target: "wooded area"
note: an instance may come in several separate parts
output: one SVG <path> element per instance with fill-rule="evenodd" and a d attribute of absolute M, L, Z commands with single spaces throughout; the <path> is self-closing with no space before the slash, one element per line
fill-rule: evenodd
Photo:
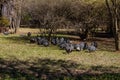
<path fill-rule="evenodd" d="M 120 0 L 0 0 L 0 80 L 119 80 L 120 78 Z"/>
<path fill-rule="evenodd" d="M 101 29 L 110 36 L 114 36 L 116 46 L 116 50 L 119 50 L 120 48 L 119 29 L 120 21 L 119 23 L 120 18 L 120 14 L 119 16 L 120 11 L 120 7 L 119 5 L 120 1 L 118 0 L 103 0 L 105 1 L 95 0 L 91 1 L 87 0 L 80 0 L 82 1 L 76 0 L 72 1 L 72 0 L 35 0 L 37 1 L 31 0 L 1 0 L 1 17 L 3 17 L 9 20 L 8 25 L 10 29 L 11 29 L 13 33 L 16 33 L 21 24 L 22 25 L 28 25 L 33 27 L 37 27 L 41 29 L 45 29 L 45 34 L 46 32 L 49 34 L 49 38 L 50 37 L 52 33 L 56 33 L 57 29 L 65 29 L 67 28 L 76 29 L 76 31 L 74 33 L 78 34 L 83 40 L 89 36 L 87 35 L 94 35 L 96 32 L 97 34 L 97 29 Z"/>

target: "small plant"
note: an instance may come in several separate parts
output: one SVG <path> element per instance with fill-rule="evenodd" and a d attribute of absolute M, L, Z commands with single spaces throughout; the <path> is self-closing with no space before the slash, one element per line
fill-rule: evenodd
<path fill-rule="evenodd" d="M 10 24 L 8 19 L 4 17 L 0 17 L 0 27 L 8 27 Z"/>

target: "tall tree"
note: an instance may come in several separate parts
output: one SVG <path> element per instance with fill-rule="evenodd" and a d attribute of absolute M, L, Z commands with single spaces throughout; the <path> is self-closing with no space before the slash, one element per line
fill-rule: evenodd
<path fill-rule="evenodd" d="M 112 25 L 110 25 L 112 28 L 114 36 L 115 42 L 115 46 L 116 50 L 120 50 L 120 38 L 119 25 L 119 20 L 118 7 L 118 0 L 105 0 L 109 14 L 110 20 L 110 24 Z"/>

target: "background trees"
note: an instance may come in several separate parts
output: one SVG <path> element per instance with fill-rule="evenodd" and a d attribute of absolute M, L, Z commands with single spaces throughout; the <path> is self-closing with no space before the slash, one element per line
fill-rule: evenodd
<path fill-rule="evenodd" d="M 43 27 L 43 23 L 44 24 L 44 28 L 46 27 L 45 24 L 46 21 L 44 20 L 48 19 L 47 17 L 49 16 L 50 17 L 48 18 L 52 17 L 51 19 L 57 18 L 58 16 L 60 20 L 62 19 L 63 21 L 64 19 L 63 24 L 59 25 L 62 26 L 64 26 L 64 28 L 68 27 L 75 28 L 73 29 L 77 28 L 75 26 L 79 27 L 80 31 L 78 32 L 82 34 L 86 32 L 87 32 L 86 34 L 88 33 L 87 29 L 91 29 L 92 31 L 93 27 L 94 27 L 103 21 L 104 14 L 101 13 L 103 12 L 101 12 L 103 8 L 102 9 L 100 8 L 104 5 L 99 5 L 98 6 L 99 2 L 92 2 L 86 1 L 82 0 L 84 1 L 74 0 L 76 1 L 68 0 L 46 0 L 42 1 L 44 0 L 38 1 L 37 0 L 35 1 L 32 0 L 27 2 L 29 4 L 24 8 L 25 10 L 25 14 L 23 14 L 23 21 L 26 20 L 28 20 L 30 23 L 35 24 L 37 25 L 35 26 Z M 32 8 L 29 7 L 34 7 L 34 9 Z M 99 10 L 97 9 L 101 9 L 101 10 Z M 55 19 L 54 23 L 56 21 Z M 79 25 L 84 25 L 82 26 Z"/>
<path fill-rule="evenodd" d="M 119 35 L 119 28 L 120 22 L 119 24 L 120 16 L 120 4 L 119 6 L 120 2 L 119 0 L 103 0 L 105 1 L 97 0 L 55 0 L 2 0 L 0 1 L 1 9 L 0 8 L 1 16 L 7 17 L 10 22 L 10 30 L 11 28 L 13 32 L 17 32 L 18 29 L 20 25 L 27 25 L 33 27 L 37 27 L 43 30 L 44 28 L 44 31 L 43 32 L 49 35 L 49 37 L 59 29 L 61 28 L 62 29 L 68 28 L 69 29 L 73 29 L 77 30 L 75 31 L 74 32 L 81 37 L 81 39 L 86 39 L 90 34 L 95 35 L 92 33 L 98 33 L 99 31 L 102 33 L 104 33 L 112 36 L 114 34 L 115 41 L 116 45 L 116 50 L 118 50 Z M 22 17 L 22 21 L 21 19 Z"/>

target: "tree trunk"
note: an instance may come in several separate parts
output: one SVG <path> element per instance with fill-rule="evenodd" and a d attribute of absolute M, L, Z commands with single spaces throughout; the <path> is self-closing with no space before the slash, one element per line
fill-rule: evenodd
<path fill-rule="evenodd" d="M 120 50 L 120 40 L 119 32 L 119 28 L 118 24 L 119 26 L 118 19 L 117 13 L 118 15 L 117 6 L 117 2 L 118 1 L 114 0 L 113 5 L 114 15 L 113 13 L 114 17 L 114 21 L 112 22 L 114 22 L 115 34 L 115 46 L 117 51 Z"/>
<path fill-rule="evenodd" d="M 114 34 L 115 42 L 115 47 L 117 51 L 120 50 L 120 36 L 119 35 L 117 22 L 115 19 L 115 28 L 116 26 L 115 31 L 115 36 Z"/>
<path fill-rule="evenodd" d="M 2 9 L 3 5 L 1 3 L 0 5 L 0 17 L 2 17 Z"/>
<path fill-rule="evenodd" d="M 51 28 L 50 31 L 48 35 L 48 40 L 51 41 L 51 38 L 53 31 Z"/>
<path fill-rule="evenodd" d="M 108 13 L 109 17 L 109 21 L 108 25 L 109 27 L 109 31 L 110 35 L 114 35 L 115 31 L 114 33 L 113 26 L 113 17 L 112 12 L 110 6 L 108 2 L 108 0 L 106 0 L 106 4 L 109 14 Z"/>
<path fill-rule="evenodd" d="M 114 21 L 115 33 L 115 40 L 116 50 L 120 50 L 120 37 L 119 34 L 120 36 L 119 31 L 119 26 L 117 25 L 119 25 L 117 17 L 117 9 L 116 7 L 114 17 Z"/>

